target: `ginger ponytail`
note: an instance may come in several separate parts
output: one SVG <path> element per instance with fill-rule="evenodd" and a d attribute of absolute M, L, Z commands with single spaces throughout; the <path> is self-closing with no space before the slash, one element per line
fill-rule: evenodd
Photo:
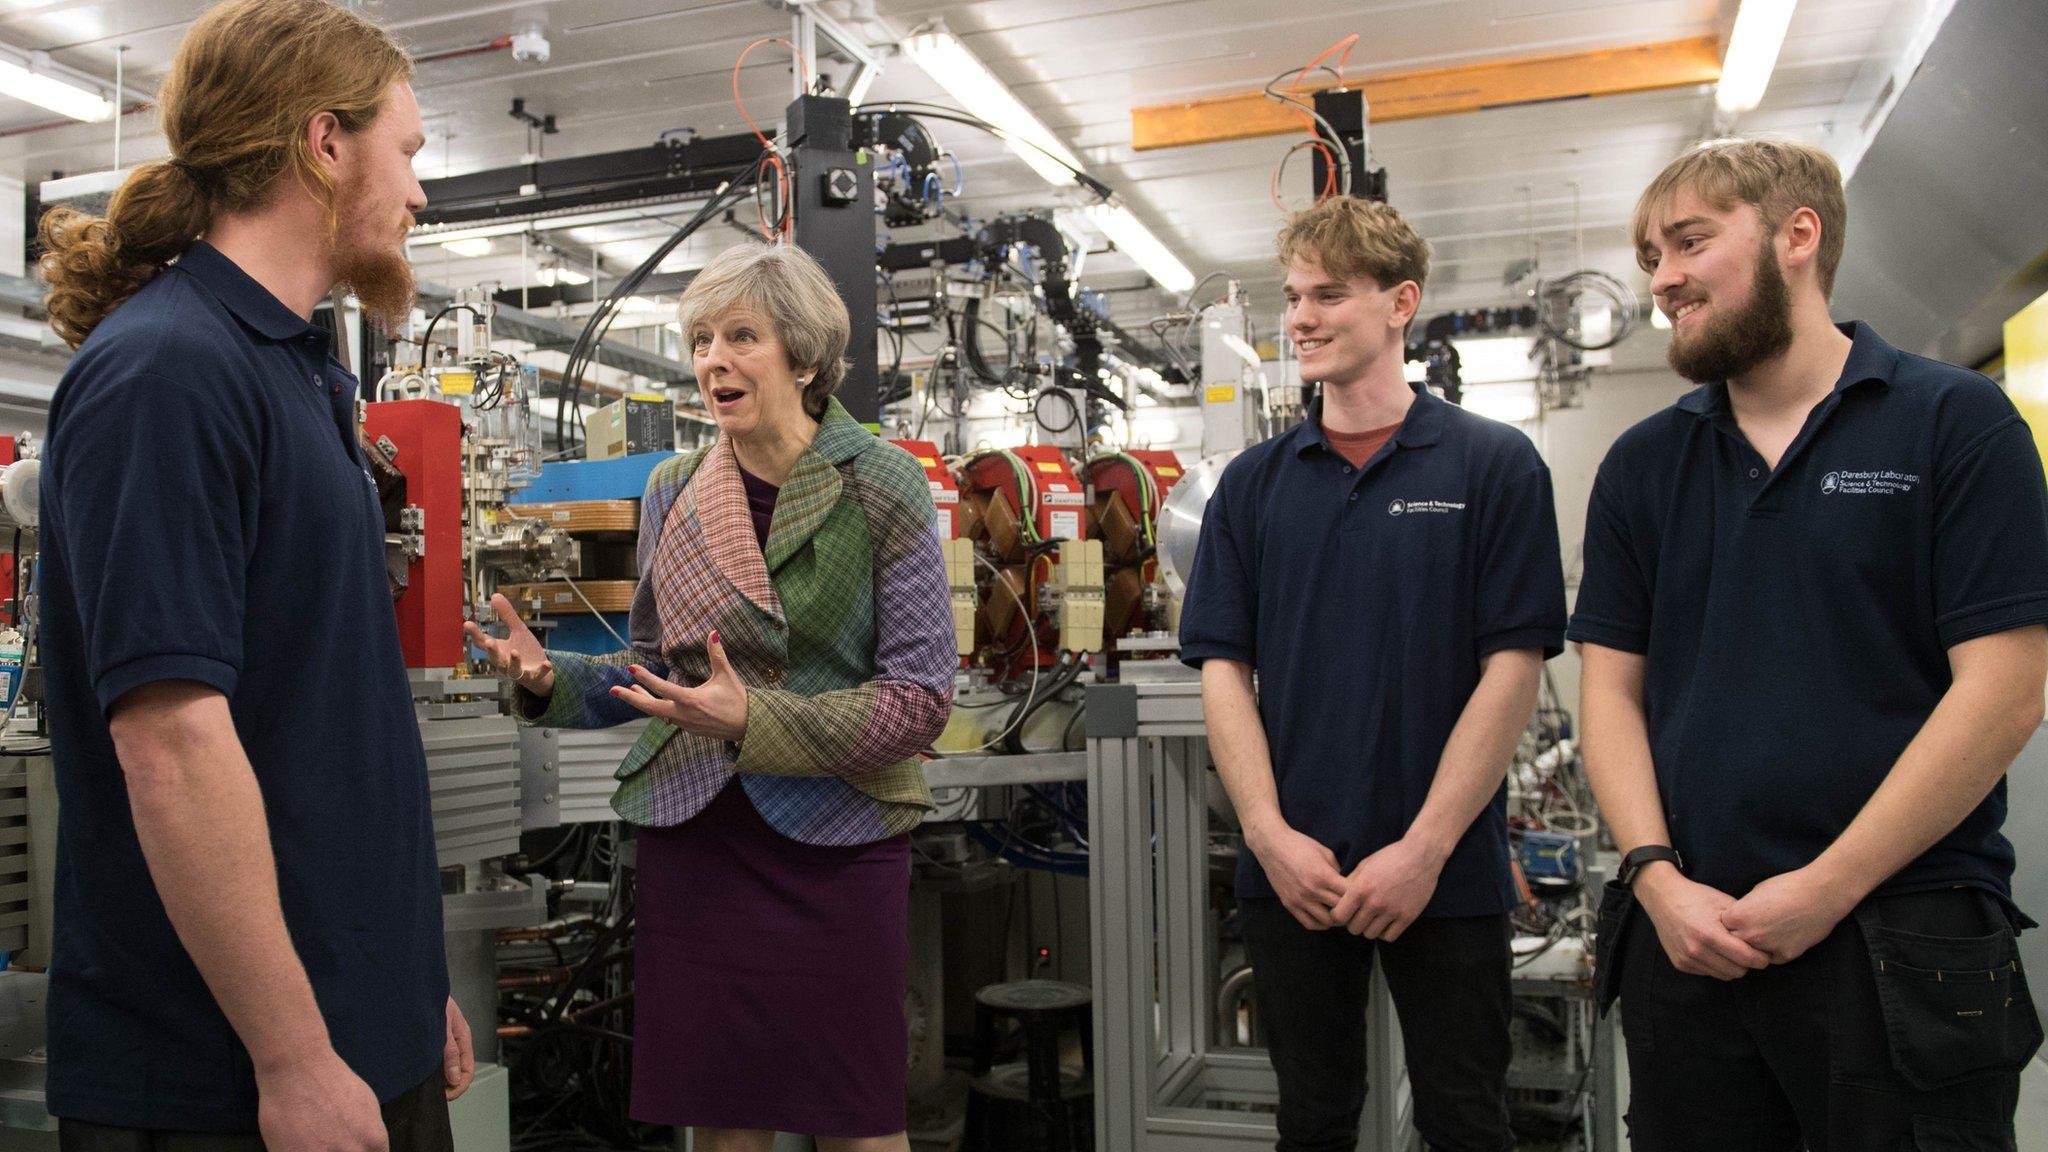
<path fill-rule="evenodd" d="M 330 111 L 345 131 L 360 132 L 373 121 L 391 84 L 412 77 L 412 59 L 390 33 L 356 12 L 326 0 L 228 0 L 207 10 L 187 34 L 157 95 L 161 129 L 175 159 L 143 164 L 116 189 L 105 219 L 60 206 L 44 214 L 37 229 L 46 252 L 38 266 L 49 288 L 46 306 L 53 329 L 74 348 L 113 310 L 141 289 L 209 228 L 216 214 L 250 211 L 268 200 L 280 180 L 296 178 L 327 200 L 332 228 L 334 190 L 316 163 L 304 135 L 311 117 Z"/>
<path fill-rule="evenodd" d="M 205 230 L 210 218 L 209 198 L 199 170 L 176 161 L 145 164 L 130 175 L 115 192 L 104 219 L 66 207 L 53 208 L 43 215 L 37 232 L 45 252 L 37 264 L 48 289 L 46 307 L 53 330 L 75 349 L 111 311 L 148 283 Z"/>

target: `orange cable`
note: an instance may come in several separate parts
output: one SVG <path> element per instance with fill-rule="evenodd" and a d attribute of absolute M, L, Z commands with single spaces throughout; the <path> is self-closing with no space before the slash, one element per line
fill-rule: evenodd
<path fill-rule="evenodd" d="M 739 83 L 740 73 L 749 54 L 763 44 L 778 43 L 790 48 L 800 74 L 805 70 L 804 58 L 794 43 L 782 36 L 767 36 L 754 40 L 739 53 L 731 77 L 732 95 L 738 111 L 749 129 L 769 152 L 768 160 L 777 170 L 777 205 L 784 207 L 785 219 L 789 192 L 788 171 L 775 144 L 751 117 L 741 95 Z M 778 238 L 778 229 L 769 225 L 756 197 L 757 211 L 764 236 L 771 241 Z M 781 229 L 785 235 L 788 230 L 786 223 Z"/>

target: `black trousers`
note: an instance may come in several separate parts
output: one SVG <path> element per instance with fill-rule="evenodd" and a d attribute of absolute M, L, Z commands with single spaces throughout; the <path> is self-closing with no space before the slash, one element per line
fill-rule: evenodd
<path fill-rule="evenodd" d="M 60 1152 L 263 1152 L 265 1144 L 257 1132 L 223 1133 L 171 1131 L 115 1127 L 68 1119 L 59 1120 Z M 454 1152 L 443 1073 L 438 1068 L 426 1082 L 381 1106 L 392 1152 Z"/>
<path fill-rule="evenodd" d="M 1971 888 L 1874 898 L 1802 958 L 1726 981 L 1681 973 L 1670 963 L 1647 916 L 1636 910 L 1617 946 L 1622 961 L 1618 979 L 1631 1081 L 1628 1121 L 1635 1152 L 1798 1152 L 2012 1152 L 2020 1069 L 2039 1044 L 2041 1033 L 2007 916 L 1995 899 Z"/>
<path fill-rule="evenodd" d="M 1255 978 L 1257 1006 L 1279 1083 L 1278 1152 L 1354 1152 L 1366 1093 L 1366 1012 L 1372 967 L 1378 955 L 1402 1028 L 1418 1129 L 1434 1152 L 1507 1152 L 1515 1147 L 1504 1094 L 1510 1054 L 1510 930 L 1507 915 L 1416 920 L 1394 943 L 1363 940 L 1340 928 L 1314 932 L 1302 927 L 1275 898 L 1241 898 L 1239 904 Z"/>

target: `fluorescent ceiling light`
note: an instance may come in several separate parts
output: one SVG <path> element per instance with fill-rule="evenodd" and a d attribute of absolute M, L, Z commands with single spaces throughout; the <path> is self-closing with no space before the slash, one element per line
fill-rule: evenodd
<path fill-rule="evenodd" d="M 1459 379 L 1470 386 L 1512 381 L 1531 381 L 1537 376 L 1537 367 L 1531 359 L 1535 339 L 1525 336 L 1509 336 L 1466 339 L 1454 339 L 1452 343 L 1459 356 Z"/>
<path fill-rule="evenodd" d="M 1001 130 L 1008 147 L 1049 182 L 1057 187 L 1074 184 L 1074 170 L 1083 167 L 1073 153 L 950 33 L 940 29 L 913 34 L 901 45 L 912 59 L 971 114 Z"/>
<path fill-rule="evenodd" d="M 563 285 L 577 286 L 590 283 L 590 277 L 567 267 L 544 266 L 536 270 L 536 279 L 542 285 L 552 287 Z"/>
<path fill-rule="evenodd" d="M 1101 203 L 1086 208 L 1089 219 L 1121 250 L 1131 257 L 1162 288 L 1171 293 L 1183 293 L 1194 287 L 1195 277 L 1186 266 L 1139 220 L 1123 204 Z"/>
<path fill-rule="evenodd" d="M 1752 110 L 1759 104 L 1774 70 L 1797 0 L 1742 0 L 1729 40 L 1716 93 L 1716 106 L 1725 114 L 1738 114 Z"/>
<path fill-rule="evenodd" d="M 97 93 L 10 61 L 0 60 L 0 94 L 31 103 L 83 122 L 99 122 L 109 120 L 114 112 L 114 104 Z"/>
<path fill-rule="evenodd" d="M 453 240 L 517 235 L 526 231 L 542 232 L 637 220 L 661 220 L 664 215 L 696 211 L 704 203 L 700 200 L 671 202 L 518 221 L 453 228 L 430 226 L 415 229 L 406 240 L 408 244 L 444 243 Z"/>
<path fill-rule="evenodd" d="M 1533 420 L 1540 414 L 1541 407 L 1534 381 L 1522 383 L 1505 383 L 1468 385 L 1463 388 L 1460 405 L 1470 412 L 1506 423 L 1521 423 Z"/>
<path fill-rule="evenodd" d="M 456 255 L 467 257 L 481 257 L 490 255 L 493 249 L 492 240 L 486 237 L 472 237 L 468 238 L 443 241 L 441 245 L 444 249 Z"/>
<path fill-rule="evenodd" d="M 120 186 L 134 169 L 124 168 L 89 173 L 43 181 L 39 187 L 39 198 L 45 206 L 67 199 L 88 197 L 111 193 Z"/>

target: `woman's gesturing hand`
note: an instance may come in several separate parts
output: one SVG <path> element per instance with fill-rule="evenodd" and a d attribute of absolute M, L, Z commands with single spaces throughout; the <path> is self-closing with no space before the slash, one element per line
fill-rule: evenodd
<path fill-rule="evenodd" d="M 674 684 L 635 664 L 631 669 L 635 684 L 611 688 L 612 694 L 647 714 L 664 720 L 687 732 L 706 737 L 738 742 L 746 735 L 747 690 L 724 654 L 718 633 L 712 632 L 706 644 L 711 674 L 705 682 L 692 688 Z"/>
<path fill-rule="evenodd" d="M 491 601 L 494 614 L 506 625 L 507 635 L 504 639 L 493 638 L 474 622 L 465 622 L 465 631 L 470 641 L 483 650 L 495 669 L 535 695 L 544 698 L 551 695 L 554 682 L 554 669 L 540 643 L 525 625 L 508 599 L 500 594 L 494 594 Z"/>

